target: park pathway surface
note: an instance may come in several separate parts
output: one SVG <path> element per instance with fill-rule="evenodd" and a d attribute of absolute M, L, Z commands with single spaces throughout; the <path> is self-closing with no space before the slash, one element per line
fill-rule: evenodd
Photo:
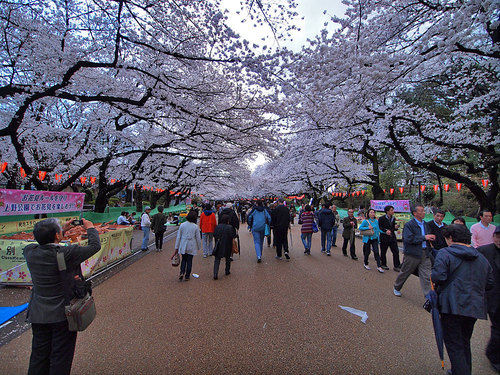
<path fill-rule="evenodd" d="M 244 226 L 240 232 L 242 251 L 232 264 L 231 275 L 224 277 L 222 264 L 218 282 L 212 279 L 213 258 L 203 258 L 200 253 L 193 259 L 193 271 L 201 276 L 181 283 L 177 278 L 179 270 L 169 264 L 175 241 L 166 242 L 163 253 L 152 252 L 96 287 L 94 291 L 98 314 L 92 325 L 78 336 L 72 374 L 392 374 L 442 374 L 434 338 L 430 314 L 422 309 L 423 299 L 417 278 L 412 276 L 402 289 L 403 295 L 400 299 L 392 294 L 392 286 L 397 274 L 392 269 L 383 274 L 362 269 L 361 242 L 357 241 L 358 262 L 341 255 L 340 247 L 334 248 L 330 258 L 320 253 L 319 234 L 313 236 L 312 256 L 304 256 L 300 237 L 300 227 L 293 227 L 293 247 L 290 261 L 274 259 L 275 250 L 265 244 L 263 262 L 257 265 L 251 235 Z M 32 331 L 28 331 L 0 348 L 0 374 L 14 375 L 27 373 Z M 473 358 L 473 374 L 493 375 L 483 350 L 489 337 L 489 321 L 478 321 L 472 338 Z M 339 304 L 367 311 L 369 317 L 366 324 L 361 323 L 360 318 L 340 309 Z"/>

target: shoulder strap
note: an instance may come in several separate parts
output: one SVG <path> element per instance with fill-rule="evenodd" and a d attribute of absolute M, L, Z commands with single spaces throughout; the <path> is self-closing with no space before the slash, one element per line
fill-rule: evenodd
<path fill-rule="evenodd" d="M 461 267 L 464 262 L 463 260 L 460 260 L 460 264 L 454 269 L 446 281 L 440 288 L 440 292 L 441 292 L 452 283 L 455 279 L 456 278 L 458 269 Z"/>

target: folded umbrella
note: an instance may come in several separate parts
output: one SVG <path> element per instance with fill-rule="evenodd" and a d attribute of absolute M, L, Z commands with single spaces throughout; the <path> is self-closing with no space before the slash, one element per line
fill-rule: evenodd
<path fill-rule="evenodd" d="M 444 369 L 444 353 L 443 334 L 442 323 L 441 325 L 440 314 L 438 304 L 438 296 L 431 281 L 431 287 L 432 289 L 426 296 L 428 303 L 430 306 L 435 336 L 436 342 L 438 349 L 439 355 L 441 362 L 442 369 Z"/>

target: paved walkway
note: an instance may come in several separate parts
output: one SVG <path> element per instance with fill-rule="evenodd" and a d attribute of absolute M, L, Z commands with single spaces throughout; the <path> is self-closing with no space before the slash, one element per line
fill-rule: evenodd
<path fill-rule="evenodd" d="M 242 255 L 235 257 L 230 276 L 220 276 L 218 281 L 212 280 L 213 258 L 203 258 L 199 253 L 193 261 L 193 271 L 201 277 L 181 282 L 177 280 L 178 270 L 170 265 L 174 241 L 168 241 L 161 253 L 152 252 L 96 287 L 94 293 L 98 310 L 98 317 L 88 330 L 79 334 L 72 374 L 364 374 L 442 374 L 434 338 L 430 314 L 422 309 L 423 299 L 417 278 L 411 277 L 403 289 L 403 298 L 392 295 L 392 286 L 397 274 L 392 270 L 382 274 L 364 270 L 361 262 L 342 256 L 339 248 L 334 248 L 331 258 L 319 253 L 319 235 L 313 235 L 312 256 L 304 256 L 298 225 L 292 229 L 294 245 L 289 262 L 274 259 L 274 250 L 265 246 L 263 262 L 257 265 L 250 232 L 241 230 Z M 0 348 L 0 374 L 26 374 L 30 352 L 31 330 Z M 472 340 L 474 374 L 493 374 L 484 355 L 484 348 L 489 337 L 489 321 L 478 321 Z M 340 309 L 338 304 L 365 310 L 369 317 L 366 324 L 361 323 L 360 318 Z M 361 241 L 357 242 L 357 255 L 361 255 Z"/>

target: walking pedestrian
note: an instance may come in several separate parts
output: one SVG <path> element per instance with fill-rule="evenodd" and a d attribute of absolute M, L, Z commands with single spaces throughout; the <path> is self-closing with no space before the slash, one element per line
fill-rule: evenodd
<path fill-rule="evenodd" d="M 428 222 L 427 223 L 429 229 L 429 233 L 435 235 L 435 241 L 430 241 L 432 248 L 432 254 L 434 258 L 437 256 L 437 251 L 442 248 L 447 247 L 447 244 L 443 235 L 442 231 L 446 225 L 443 221 L 445 216 L 445 212 L 441 209 L 437 209 L 434 213 L 434 219 Z"/>
<path fill-rule="evenodd" d="M 382 269 L 389 270 L 387 263 L 387 259 L 386 255 L 389 247 L 393 256 L 393 266 L 394 271 L 399 272 L 400 268 L 399 248 L 397 243 L 396 232 L 399 228 L 399 227 L 394 216 L 394 208 L 391 204 L 384 207 L 385 215 L 381 216 L 378 220 L 380 232 L 380 250 L 381 252 L 380 257 Z"/>
<path fill-rule="evenodd" d="M 332 238 L 331 243 L 332 241 L 332 247 L 337 247 L 336 242 L 337 238 L 338 228 L 340 224 L 340 216 L 338 212 L 337 213 L 336 205 L 332 205 L 331 208 L 332 211 L 335 217 L 335 222 L 332 228 Z"/>
<path fill-rule="evenodd" d="M 32 278 L 33 286 L 26 319 L 31 323 L 33 338 L 28 374 L 32 375 L 41 374 L 56 374 L 66 375 L 70 374 L 76 344 L 77 332 L 69 331 L 68 323 L 65 313 L 65 305 L 69 305 L 72 296 L 65 295 L 64 281 L 58 266 L 57 251 L 63 252 L 66 265 L 65 273 L 72 281 L 76 275 L 83 279 L 80 264 L 99 251 L 101 247 L 98 233 L 91 222 L 85 219 L 81 219 L 88 236 L 88 244 L 84 246 L 76 245 L 58 246 L 63 237 L 63 233 L 72 227 L 71 221 L 66 222 L 62 229 L 57 218 L 49 218 L 35 224 L 33 232 L 34 237 L 38 244 L 30 244 L 24 248 L 23 253 Z"/>
<path fill-rule="evenodd" d="M 142 251 L 147 251 L 148 249 L 149 233 L 150 235 L 151 220 L 150 216 L 151 208 L 148 206 L 146 206 L 144 211 L 142 215 L 141 216 L 141 229 L 143 232 L 143 238 L 141 247 Z"/>
<path fill-rule="evenodd" d="M 377 266 L 377 270 L 381 273 L 385 273 L 381 266 L 381 263 L 379 253 L 379 237 L 380 231 L 377 219 L 375 210 L 370 208 L 367 213 L 367 218 L 363 221 L 359 227 L 360 231 L 365 230 L 372 230 L 374 234 L 368 235 L 363 235 L 362 238 L 363 243 L 364 263 L 364 267 L 366 270 L 370 270 L 369 263 L 370 247 L 373 251 L 374 256 Z"/>
<path fill-rule="evenodd" d="M 151 225 L 152 230 L 155 235 L 155 243 L 156 251 L 158 252 L 162 251 L 163 243 L 163 239 L 166 229 L 165 225 L 167 221 L 167 218 L 165 214 L 163 214 L 164 208 L 163 206 L 158 206 L 158 213 L 152 216 Z"/>
<path fill-rule="evenodd" d="M 274 238 L 276 245 L 276 258 L 281 260 L 282 256 L 282 250 L 284 251 L 284 255 L 287 260 L 290 259 L 289 253 L 288 242 L 288 230 L 290 227 L 290 212 L 288 208 L 284 205 L 284 199 L 279 199 L 277 207 L 272 211 L 271 220 L 273 224 L 274 228 Z"/>
<path fill-rule="evenodd" d="M 482 210 L 479 215 L 481 221 L 471 226 L 470 231 L 472 235 L 472 245 L 475 247 L 479 247 L 484 245 L 491 244 L 493 240 L 493 234 L 495 230 L 495 226 L 491 224 L 493 217 L 491 211 L 487 210 Z"/>
<path fill-rule="evenodd" d="M 342 221 L 343 231 L 342 235 L 344 240 L 343 242 L 342 251 L 343 255 L 347 257 L 347 247 L 350 241 L 350 255 L 353 260 L 357 260 L 358 259 L 355 252 L 355 238 L 354 233 L 357 226 L 357 220 L 354 216 L 354 210 L 349 208 L 348 212 L 348 216 L 344 217 Z"/>
<path fill-rule="evenodd" d="M 494 283 L 492 268 L 486 258 L 476 249 L 470 245 L 471 236 L 466 227 L 461 225 L 451 225 L 443 229 L 443 233 L 448 246 L 439 250 L 432 271 L 431 278 L 436 287 L 443 331 L 443 338 L 451 364 L 451 374 L 456 375 L 470 375 L 472 370 L 470 342 L 476 319 L 487 319 L 487 304 L 485 291 L 492 288 Z"/>
<path fill-rule="evenodd" d="M 318 226 L 320 230 L 321 234 L 321 252 L 325 253 L 329 256 L 331 255 L 332 235 L 332 230 L 335 223 L 335 216 L 330 207 L 330 202 L 325 202 L 322 209 L 318 213 Z"/>
<path fill-rule="evenodd" d="M 213 276 L 214 280 L 218 280 L 218 273 L 221 259 L 225 257 L 225 275 L 229 275 L 230 271 L 232 251 L 233 239 L 237 237 L 236 231 L 233 226 L 229 224 L 230 217 L 224 214 L 221 217 L 220 223 L 215 227 L 214 231 L 214 235 L 216 244 L 214 249 L 213 254 L 215 258 L 214 263 L 214 272 Z"/>
<path fill-rule="evenodd" d="M 208 256 L 212 255 L 213 249 L 213 244 L 214 232 L 216 225 L 216 220 L 215 213 L 211 209 L 210 205 L 206 203 L 204 210 L 200 216 L 199 225 L 200 229 L 202 233 L 203 251 L 203 257 L 205 258 Z"/>
<path fill-rule="evenodd" d="M 262 252 L 265 234 L 265 226 L 270 224 L 271 218 L 269 214 L 265 208 L 262 201 L 258 200 L 252 212 L 248 215 L 247 222 L 252 233 L 257 258 L 257 262 L 261 264 L 262 256 Z"/>
<path fill-rule="evenodd" d="M 408 278 L 417 268 L 421 286 L 424 296 L 428 294 L 431 289 L 430 282 L 430 277 L 432 265 L 430 255 L 430 245 L 428 241 L 434 241 L 436 236 L 429 234 L 429 230 L 424 220 L 425 216 L 425 211 L 423 205 L 418 204 L 413 207 L 412 212 L 413 218 L 405 224 L 403 231 L 403 250 L 404 256 L 400 271 L 395 282 L 393 290 L 394 295 L 401 297 L 401 289 Z"/>
<path fill-rule="evenodd" d="M 197 214 L 194 210 L 189 212 L 186 217 L 186 221 L 179 226 L 175 246 L 175 251 L 172 257 L 176 254 L 181 254 L 182 258 L 180 268 L 179 280 L 185 279 L 186 281 L 190 279 L 193 258 L 202 247 L 201 242 L 200 230 L 196 224 L 197 220 Z"/>
<path fill-rule="evenodd" d="M 493 243 L 479 247 L 478 251 L 482 253 L 489 262 L 493 270 L 494 282 L 493 288 L 487 292 L 487 299 L 488 313 L 491 324 L 491 334 L 489 342 L 486 349 L 486 355 L 494 369 L 500 373 L 500 226 L 497 226 L 493 235 Z"/>
<path fill-rule="evenodd" d="M 304 254 L 310 255 L 312 240 L 313 230 L 314 214 L 310 205 L 306 205 L 301 215 L 300 214 L 299 220 L 302 224 L 301 231 L 301 239 L 305 249 Z"/>

